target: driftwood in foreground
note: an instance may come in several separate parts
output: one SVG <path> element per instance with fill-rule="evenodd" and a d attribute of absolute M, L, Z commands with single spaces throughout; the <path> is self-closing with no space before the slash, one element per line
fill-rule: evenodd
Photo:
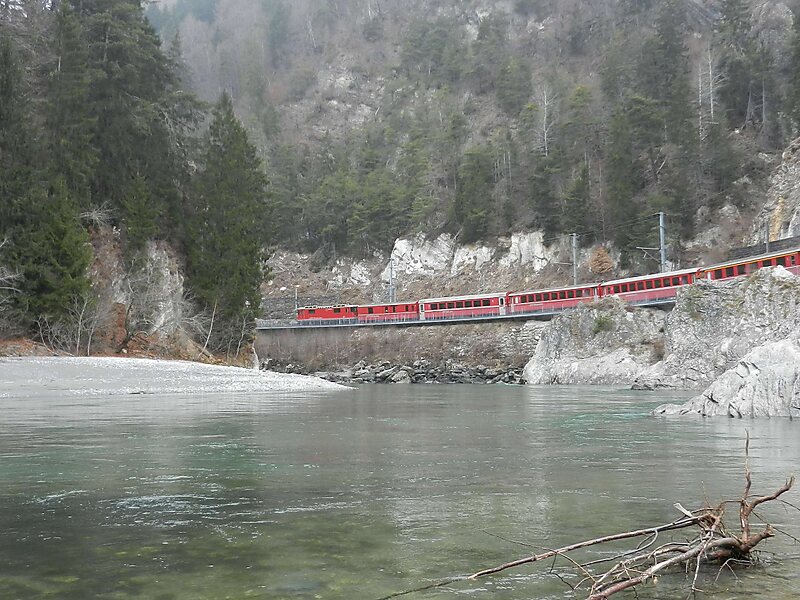
<path fill-rule="evenodd" d="M 475 580 L 523 565 L 561 557 L 569 562 L 577 583 L 570 586 L 576 595 L 585 593 L 588 600 L 605 600 L 615 594 L 655 579 L 659 574 L 679 567 L 687 573 L 692 574 L 691 591 L 697 591 L 696 585 L 701 565 L 708 564 L 727 566 L 754 563 L 753 550 L 760 542 L 775 535 L 775 531 L 770 524 L 760 524 L 758 531 L 751 531 L 753 511 L 760 505 L 777 499 L 793 487 L 794 475 L 773 493 L 760 496 L 751 496 L 752 479 L 749 464 L 749 434 L 745 449 L 745 486 L 741 499 L 725 501 L 716 506 L 706 506 L 694 511 L 688 511 L 679 504 L 674 505 L 684 515 L 679 519 L 667 524 L 601 537 L 542 552 L 466 575 L 452 577 L 425 585 L 384 596 L 379 600 L 385 600 L 446 586 L 461 581 Z M 609 557 L 582 563 L 569 556 L 576 550 L 620 541 L 642 539 L 634 548 Z M 693 531 L 693 535 L 684 541 L 657 544 L 661 533 L 679 530 Z M 739 532 L 734 534 L 725 526 L 724 519 L 726 508 L 738 505 Z"/>

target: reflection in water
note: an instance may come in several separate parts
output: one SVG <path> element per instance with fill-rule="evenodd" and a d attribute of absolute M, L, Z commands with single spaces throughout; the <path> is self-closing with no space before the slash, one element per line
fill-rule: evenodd
<path fill-rule="evenodd" d="M 665 396 L 594 388 L 529 388 L 490 386 L 375 386 L 328 395 L 137 397 L 14 401 L 0 399 L 0 529 L 5 537 L 0 549 L 0 598 L 309 598 L 344 599 L 377 597 L 439 577 L 468 572 L 532 552 L 528 544 L 548 547 L 673 519 L 675 501 L 690 506 L 740 493 L 745 426 L 751 431 L 755 492 L 772 491 L 797 464 L 800 453 L 798 423 L 776 419 L 759 421 L 650 418 L 646 411 L 665 400 Z M 768 542 L 767 568 L 702 584 L 724 598 L 791 598 L 800 581 L 796 546 L 785 538 Z M 424 598 L 444 598 L 465 593 L 498 599 L 563 598 L 566 588 L 543 567 L 528 566 L 482 582 L 457 585 L 426 594 Z M 642 598 L 674 598 L 679 575 L 641 593 Z M 771 510 L 769 519 L 798 536 L 798 512 Z M 796 490 L 787 499 L 800 504 Z"/>

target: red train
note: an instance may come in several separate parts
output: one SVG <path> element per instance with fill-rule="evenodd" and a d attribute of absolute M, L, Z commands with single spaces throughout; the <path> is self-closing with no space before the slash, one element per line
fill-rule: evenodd
<path fill-rule="evenodd" d="M 613 281 L 552 289 L 515 292 L 503 292 L 436 298 L 427 298 L 412 302 L 363 305 L 314 306 L 298 308 L 297 320 L 300 325 L 388 323 L 486 318 L 520 314 L 551 314 L 607 296 L 616 296 L 634 305 L 645 305 L 671 301 L 677 294 L 678 288 L 691 284 L 700 279 L 717 280 L 743 276 L 765 267 L 782 266 L 796 275 L 800 275 L 800 247 L 704 267 L 621 279 Z"/>

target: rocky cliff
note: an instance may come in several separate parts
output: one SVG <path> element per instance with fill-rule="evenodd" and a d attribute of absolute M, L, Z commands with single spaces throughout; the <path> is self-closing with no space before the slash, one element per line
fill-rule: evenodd
<path fill-rule="evenodd" d="M 665 358 L 649 368 L 636 379 L 636 387 L 646 389 L 666 388 L 703 389 L 726 371 L 734 366 L 752 349 L 768 342 L 788 338 L 800 325 L 800 280 L 781 267 L 760 271 L 747 278 L 720 282 L 702 281 L 680 291 L 675 308 L 666 318 L 664 339 Z"/>
<path fill-rule="evenodd" d="M 749 242 L 753 244 L 763 243 L 767 232 L 771 241 L 800 235 L 800 137 L 792 142 L 783 154 L 781 163 L 771 174 L 766 202 L 754 220 L 749 236 Z"/>
<path fill-rule="evenodd" d="M 800 280 L 781 267 L 762 270 L 748 277 L 719 282 L 701 281 L 680 291 L 674 309 L 668 313 L 647 309 L 632 308 L 617 300 L 610 299 L 577 308 L 554 319 L 543 332 L 533 357 L 525 367 L 524 376 L 529 383 L 601 384 L 630 385 L 639 389 L 695 389 L 704 392 L 685 405 L 660 407 L 659 414 L 696 413 L 707 415 L 725 414 L 733 416 L 790 415 L 800 404 Z"/>

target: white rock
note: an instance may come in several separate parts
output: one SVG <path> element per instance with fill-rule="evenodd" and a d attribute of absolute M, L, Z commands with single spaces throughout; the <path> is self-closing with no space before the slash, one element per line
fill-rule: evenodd
<path fill-rule="evenodd" d="M 455 276 L 468 270 L 480 271 L 482 267 L 491 261 L 494 256 L 494 249 L 484 245 L 465 245 L 456 247 L 450 270 L 450 275 Z"/>
<path fill-rule="evenodd" d="M 511 245 L 507 254 L 500 259 L 500 265 L 507 268 L 513 266 L 525 266 L 530 268 L 534 272 L 539 272 L 549 263 L 551 258 L 543 242 L 544 236 L 542 232 L 533 232 L 529 233 L 516 233 L 511 236 Z"/>
<path fill-rule="evenodd" d="M 735 417 L 780 416 L 800 416 L 800 344 L 796 333 L 792 338 L 764 344 L 754 349 L 741 359 L 738 364 L 724 373 L 700 395 L 682 405 L 662 405 L 655 410 L 653 414 L 699 414 L 705 416 L 725 415 Z"/>

